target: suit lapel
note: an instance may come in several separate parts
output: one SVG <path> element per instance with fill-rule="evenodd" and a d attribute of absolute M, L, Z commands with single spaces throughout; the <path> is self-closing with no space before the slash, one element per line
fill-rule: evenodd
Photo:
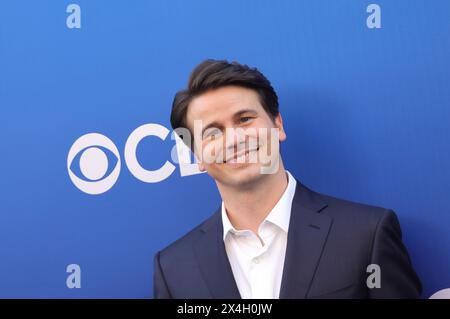
<path fill-rule="evenodd" d="M 297 184 L 291 210 L 286 252 L 279 298 L 305 298 L 308 292 L 323 250 L 332 222 L 332 218 L 319 212 L 328 205 L 320 199 L 318 194 L 313 192 L 296 180 Z M 226 252 L 223 240 L 223 229 L 221 215 L 221 207 L 201 227 L 202 233 L 194 245 L 194 249 L 201 272 L 210 291 L 212 298 L 223 299 L 241 299 Z"/>
<path fill-rule="evenodd" d="M 237 299 L 241 298 L 232 271 L 226 252 L 222 236 L 223 230 L 220 207 L 215 213 L 202 227 L 202 233 L 194 245 L 194 249 L 201 272 L 210 291 L 213 298 L 220 299 Z"/>
<path fill-rule="evenodd" d="M 327 206 L 316 193 L 310 191 L 297 180 L 297 185 L 292 205 L 284 267 L 280 291 L 280 298 L 304 298 L 306 297 L 312 281 L 332 223 L 332 218 L 319 212 Z"/>

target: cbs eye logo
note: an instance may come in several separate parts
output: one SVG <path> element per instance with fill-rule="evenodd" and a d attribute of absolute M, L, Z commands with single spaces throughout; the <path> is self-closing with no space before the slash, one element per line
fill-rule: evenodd
<path fill-rule="evenodd" d="M 103 193 L 109 190 L 116 182 L 119 176 L 121 167 L 120 155 L 118 150 L 114 143 L 107 137 L 101 134 L 95 133 L 90 133 L 82 136 L 75 141 L 69 151 L 67 159 L 67 167 L 70 178 L 76 187 L 86 193 L 94 195 Z M 73 171 L 77 169 L 75 163 L 79 163 L 79 170 L 84 179 L 77 176 Z M 114 156 L 117 159 L 115 164 L 110 165 Z M 113 166 L 112 170 L 109 166 Z M 108 152 L 110 156 L 108 158 Z"/>

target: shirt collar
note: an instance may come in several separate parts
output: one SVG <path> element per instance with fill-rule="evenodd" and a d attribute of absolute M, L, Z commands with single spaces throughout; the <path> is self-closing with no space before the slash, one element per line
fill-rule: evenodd
<path fill-rule="evenodd" d="M 289 225 L 291 212 L 292 202 L 295 194 L 296 184 L 296 180 L 289 171 L 285 170 L 288 177 L 288 184 L 286 189 L 283 194 L 279 200 L 268 215 L 264 221 L 270 222 L 281 228 L 284 232 L 288 232 Z M 223 239 L 225 239 L 229 231 L 237 231 L 233 226 L 230 221 L 226 212 L 225 206 L 222 200 L 221 211 L 222 220 L 223 228 Z"/>

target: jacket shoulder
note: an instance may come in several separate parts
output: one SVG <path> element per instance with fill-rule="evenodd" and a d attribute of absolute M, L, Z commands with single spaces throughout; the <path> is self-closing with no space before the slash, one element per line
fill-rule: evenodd
<path fill-rule="evenodd" d="M 371 227 L 376 227 L 379 222 L 388 215 L 395 215 L 394 211 L 391 209 L 379 206 L 362 203 L 345 199 L 339 198 L 333 196 L 317 193 L 327 205 L 323 213 L 331 216 L 337 222 L 343 222 L 352 224 L 356 226 L 357 224 L 364 225 Z"/>
<path fill-rule="evenodd" d="M 160 259 L 162 263 L 170 263 L 176 260 L 183 259 L 187 257 L 191 257 L 193 244 L 197 241 L 198 237 L 202 234 L 204 228 L 210 226 L 216 222 L 218 217 L 220 217 L 219 211 L 216 211 L 214 214 L 204 220 L 196 226 L 161 250 L 159 252 Z"/>

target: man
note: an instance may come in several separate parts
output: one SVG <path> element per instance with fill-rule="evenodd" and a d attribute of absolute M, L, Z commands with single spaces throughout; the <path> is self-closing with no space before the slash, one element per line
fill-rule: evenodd
<path fill-rule="evenodd" d="M 408 253 L 401 240 L 401 229 L 395 213 L 391 210 L 352 202 L 317 193 L 304 186 L 284 167 L 279 150 L 279 142 L 284 141 L 286 136 L 276 94 L 269 81 L 256 69 L 234 62 L 207 60 L 196 67 L 190 77 L 187 89 L 177 93 L 172 106 L 171 124 L 174 129 L 184 127 L 194 136 L 189 140 L 183 139 L 191 148 L 198 159 L 199 169 L 208 173 L 215 181 L 222 199 L 221 205 L 210 218 L 155 255 L 154 264 L 154 298 L 415 298 L 421 295 L 421 283 L 412 266 Z M 267 153 L 271 155 L 270 161 L 261 161 Z M 250 157 L 258 159 L 250 162 Z M 270 130 L 271 134 L 262 134 Z"/>

